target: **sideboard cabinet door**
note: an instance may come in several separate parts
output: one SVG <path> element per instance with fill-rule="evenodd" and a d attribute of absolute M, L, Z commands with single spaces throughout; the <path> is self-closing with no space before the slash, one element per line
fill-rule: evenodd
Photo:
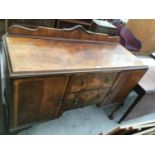
<path fill-rule="evenodd" d="M 68 80 L 68 76 L 60 76 L 58 77 L 56 76 L 54 77 L 36 78 L 16 80 L 14 82 L 14 92 L 12 110 L 11 109 L 12 115 L 11 126 L 14 127 L 21 126 L 23 125 L 41 121 L 46 120 L 57 117 L 58 112 L 61 106 Z"/>
<path fill-rule="evenodd" d="M 103 104 L 105 105 L 112 104 L 118 104 L 122 103 L 129 94 L 134 88 L 140 80 L 144 74 L 145 74 L 146 70 L 134 70 L 132 71 L 128 71 L 122 72 L 115 82 L 113 87 L 105 99 Z"/>

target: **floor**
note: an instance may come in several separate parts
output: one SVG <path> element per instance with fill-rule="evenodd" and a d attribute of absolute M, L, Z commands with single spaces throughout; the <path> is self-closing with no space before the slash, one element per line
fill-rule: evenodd
<path fill-rule="evenodd" d="M 69 111 L 64 113 L 60 118 L 44 123 L 36 125 L 31 128 L 20 133 L 21 134 L 39 135 L 63 135 L 95 135 L 100 133 L 104 131 L 104 132 L 110 130 L 116 126 L 118 124 L 114 121 L 109 120 L 107 116 L 103 111 L 102 109 L 98 108 L 94 105 L 93 106 L 89 106 L 84 108 L 81 108 L 74 110 Z"/>
<path fill-rule="evenodd" d="M 112 110 L 112 108 L 105 109 L 99 108 L 98 108 L 94 105 L 92 105 L 84 108 L 80 108 L 75 110 L 71 110 L 64 113 L 63 114 L 60 118 L 43 123 L 36 125 L 30 128 L 19 133 L 19 134 L 26 135 L 96 135 L 101 133 L 105 134 L 113 129 L 119 125 L 117 122 L 118 115 L 115 120 L 111 120 L 106 116 L 108 116 L 108 112 Z M 132 101 L 134 97 L 130 95 L 127 100 L 128 103 Z"/>
<path fill-rule="evenodd" d="M 19 133 L 19 135 L 96 135 L 101 134 L 99 133 L 105 134 L 109 132 L 115 128 L 121 125 L 125 125 L 144 122 L 149 120 L 151 123 L 151 121 L 155 121 L 155 112 L 154 114 L 150 114 L 133 120 L 127 121 L 125 123 L 125 121 L 120 124 L 117 123 L 117 121 L 130 104 L 131 104 L 136 97 L 136 93 L 132 92 L 128 97 L 126 100 L 125 105 L 122 109 L 117 111 L 114 116 L 115 116 L 115 120 L 110 120 L 108 117 L 108 113 L 115 107 L 105 109 L 99 108 L 98 108 L 94 105 L 89 106 L 84 108 L 80 108 L 75 110 L 71 110 L 64 113 L 63 114 L 60 118 L 36 125 Z"/>
<path fill-rule="evenodd" d="M 115 120 L 110 120 L 107 115 L 111 112 L 114 107 L 104 109 L 96 107 L 97 106 L 93 105 L 86 107 L 68 111 L 63 113 L 63 114 L 60 118 L 43 123 L 38 124 L 34 126 L 19 133 L 19 135 L 96 135 L 101 133 L 105 134 L 120 125 L 120 124 L 117 123 L 117 121 L 126 109 L 133 101 L 136 97 L 137 94 L 133 91 L 128 97 L 125 102 L 125 106 L 119 110 L 115 113 Z M 125 122 L 120 123 L 123 124 L 127 124 L 136 122 L 147 121 L 149 120 L 152 121 L 155 119 L 155 113 L 140 118 Z M 148 64 L 155 63 L 151 60 L 143 59 L 144 63 Z"/>

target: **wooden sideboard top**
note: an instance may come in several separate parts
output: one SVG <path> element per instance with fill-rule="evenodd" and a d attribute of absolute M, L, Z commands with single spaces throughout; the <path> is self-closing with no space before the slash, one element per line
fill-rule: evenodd
<path fill-rule="evenodd" d="M 25 29 L 20 27 L 19 29 L 15 27 L 15 31 L 11 30 L 8 35 L 3 36 L 4 44 L 6 49 L 7 57 L 10 68 L 12 75 L 25 74 L 40 73 L 40 74 L 48 72 L 48 74 L 65 72 L 67 73 L 74 72 L 100 70 L 124 68 L 132 69 L 135 68 L 147 68 L 139 59 L 128 51 L 118 43 L 118 38 L 114 38 L 110 41 L 107 35 L 107 41 L 103 36 L 103 41 L 101 40 L 102 34 L 95 34 L 96 41 L 92 39 L 88 41 L 84 34 L 89 35 L 88 40 L 91 36 L 80 30 L 73 30 L 70 32 L 65 32 L 65 34 L 70 33 L 72 38 L 66 38 L 70 35 L 60 38 L 60 36 L 64 36 L 61 31 L 58 38 L 55 32 L 53 38 L 48 28 L 48 34 L 46 34 L 46 38 L 42 33 L 42 36 L 38 36 L 37 34 L 41 34 L 31 30 Z M 80 35 L 82 35 L 84 39 L 80 40 Z M 18 30 L 22 30 L 20 34 Z M 74 38 L 75 34 L 76 38 Z M 54 29 L 51 30 L 54 31 Z"/>

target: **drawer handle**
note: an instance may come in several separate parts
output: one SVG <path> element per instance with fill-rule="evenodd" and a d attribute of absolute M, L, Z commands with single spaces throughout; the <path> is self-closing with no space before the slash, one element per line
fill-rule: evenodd
<path fill-rule="evenodd" d="M 86 80 L 82 80 L 81 82 L 81 86 L 84 87 L 86 86 Z"/>
<path fill-rule="evenodd" d="M 73 104 L 77 105 L 79 102 L 78 98 L 75 98 L 75 103 Z"/>

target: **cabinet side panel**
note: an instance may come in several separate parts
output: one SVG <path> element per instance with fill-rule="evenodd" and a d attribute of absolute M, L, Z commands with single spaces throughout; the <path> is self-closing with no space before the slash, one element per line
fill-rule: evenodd
<path fill-rule="evenodd" d="M 13 94 L 12 96 L 13 88 L 13 80 L 10 78 L 9 73 L 9 67 L 8 62 L 6 58 L 6 52 L 4 46 L 5 48 L 5 44 L 2 44 L 2 52 L 3 52 L 1 56 L 1 83 L 2 95 L 2 99 L 4 111 L 4 120 L 5 130 L 9 131 L 9 127 L 12 122 L 11 117 L 12 119 L 12 113 L 11 108 L 12 110 L 12 106 L 11 102 L 12 104 Z"/>

